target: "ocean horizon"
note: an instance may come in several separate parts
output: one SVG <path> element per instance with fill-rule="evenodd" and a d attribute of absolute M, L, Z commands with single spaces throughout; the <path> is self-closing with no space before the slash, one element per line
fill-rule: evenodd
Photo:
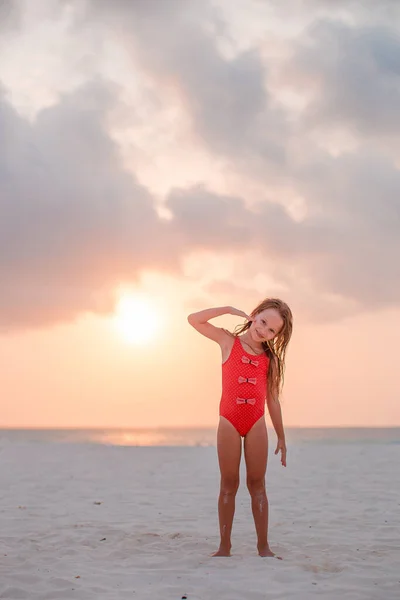
<path fill-rule="evenodd" d="M 114 427 L 105 428 L 95 427 L 91 428 L 85 427 L 0 427 L 0 444 L 10 442 L 29 442 L 83 444 L 96 444 L 116 446 L 216 446 L 216 427 L 185 427 L 158 427 L 148 428 Z M 400 444 L 400 427 L 344 427 L 287 427 L 285 431 L 288 444 L 326 443 L 333 444 L 358 444 L 363 443 Z M 268 427 L 270 439 L 274 440 L 275 435 L 273 428 Z"/>

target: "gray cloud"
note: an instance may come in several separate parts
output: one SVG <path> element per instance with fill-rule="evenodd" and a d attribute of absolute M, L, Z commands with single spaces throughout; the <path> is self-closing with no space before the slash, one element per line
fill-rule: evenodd
<path fill-rule="evenodd" d="M 297 286 L 295 280 L 291 280 L 292 265 L 296 265 L 296 272 L 308 276 L 317 291 L 340 294 L 362 305 L 381 306 L 399 303 L 400 297 L 400 264 L 393 258 L 400 255 L 400 173 L 392 164 L 375 156 L 350 156 L 337 159 L 328 158 L 325 170 L 321 170 L 318 178 L 312 176 L 312 171 L 299 174 L 299 187 L 316 207 L 322 206 L 322 210 L 313 212 L 300 223 L 294 221 L 279 204 L 264 203 L 255 211 L 248 210 L 241 199 L 214 195 L 200 188 L 171 193 L 169 205 L 175 217 L 175 225 L 180 232 L 184 232 L 186 243 L 192 247 L 221 249 L 230 248 L 261 250 L 266 258 L 265 264 L 277 262 L 277 268 L 269 266 L 278 280 L 289 282 L 291 287 Z"/>
<path fill-rule="evenodd" d="M 293 270 L 309 278 L 316 291 L 338 293 L 363 305 L 381 306 L 398 302 L 400 298 L 400 267 L 393 257 L 400 255 L 399 173 L 390 163 L 374 156 L 327 157 L 317 173 L 311 166 L 296 174 L 299 187 L 315 208 L 302 222 L 295 222 L 280 204 L 263 203 L 250 211 L 243 198 L 218 195 L 202 186 L 172 190 L 166 201 L 173 220 L 165 221 L 157 217 L 150 194 L 122 169 L 116 147 L 105 132 L 105 115 L 114 102 L 114 89 L 103 82 L 96 82 L 62 99 L 58 105 L 41 113 L 33 126 L 23 120 L 3 101 L 0 106 L 0 128 L 3 141 L 0 153 L 0 260 L 1 280 L 0 321 L 4 326 L 50 322 L 72 318 L 84 310 L 99 310 L 99 298 L 114 288 L 119 281 L 133 279 L 146 267 L 163 268 L 179 274 L 180 261 L 189 251 L 204 250 L 258 251 L 266 258 L 259 269 L 266 268 L 280 281 L 295 289 Z"/>
<path fill-rule="evenodd" d="M 43 310 L 36 317 L 42 321 L 48 314 L 48 296 L 60 309 L 60 319 L 78 311 L 92 308 L 95 292 L 116 284 L 119 279 L 133 278 L 142 264 L 170 267 L 174 259 L 173 254 L 168 255 L 154 242 L 164 233 L 163 223 L 157 216 L 151 196 L 133 177 L 122 169 L 117 148 L 106 133 L 104 121 L 107 110 L 113 104 L 113 90 L 103 82 L 96 82 L 63 98 L 59 104 L 42 112 L 32 126 L 16 114 L 4 100 L 0 104 L 0 133 L 2 141 L 0 148 L 0 260 L 1 282 L 0 309 L 2 324 L 8 323 L 16 313 L 29 320 L 34 312 L 30 298 L 20 292 L 23 288 L 44 291 Z M 69 296 L 73 305 L 67 305 Z"/>
<path fill-rule="evenodd" d="M 320 295 L 339 295 L 360 307 L 380 307 L 400 303 L 400 268 L 396 257 L 400 255 L 400 177 L 394 159 L 365 144 L 362 150 L 334 158 L 310 142 L 307 127 L 328 121 L 354 127 L 357 132 L 372 136 L 391 135 L 399 124 L 389 92 L 397 100 L 397 38 L 384 28 L 361 30 L 336 22 L 321 22 L 294 46 L 292 68 L 318 81 L 319 97 L 306 111 L 307 119 L 298 125 L 275 102 L 266 88 L 266 67 L 255 50 L 230 59 L 222 57 L 210 27 L 216 15 L 208 5 L 174 0 L 165 12 L 158 3 L 117 1 L 112 4 L 100 1 L 85 18 L 108 34 L 112 31 L 133 54 L 138 65 L 160 83 L 160 96 L 169 84 L 181 90 L 196 130 L 215 157 L 229 157 L 231 170 L 258 164 L 268 173 L 273 163 L 295 192 L 306 200 L 306 218 L 295 222 L 281 205 L 263 200 L 250 210 L 246 197 L 215 194 L 204 185 L 172 190 L 166 199 L 172 218 L 169 222 L 158 217 L 151 194 L 123 167 L 117 146 L 108 135 L 107 116 L 117 101 L 119 89 L 103 80 L 95 81 L 60 99 L 58 104 L 41 112 L 33 125 L 19 116 L 3 97 L 0 102 L 0 326 L 35 325 L 73 318 L 84 310 L 107 310 L 110 292 L 120 280 L 135 279 L 145 266 L 179 273 L 181 258 L 195 250 L 255 252 L 264 257 L 260 265 L 249 270 L 253 275 L 262 268 L 290 290 L 300 289 L 299 278 L 307 282 L 306 296 L 321 305 Z M 295 137 L 305 152 L 297 159 L 285 153 Z M 376 90 L 369 91 L 373 83 L 372 72 L 376 73 Z"/>
<path fill-rule="evenodd" d="M 315 20 L 321 15 L 346 16 L 352 20 L 364 21 L 370 18 L 374 20 L 390 20 L 395 18 L 400 15 L 400 7 L 397 0 L 380 0 L 380 3 L 375 0 L 286 0 L 284 3 L 279 0 L 252 0 L 257 4 L 261 4 L 287 20 L 288 16 L 292 20 L 297 17 L 308 17 L 310 12 Z"/>
<path fill-rule="evenodd" d="M 312 26 L 301 40 L 293 46 L 290 70 L 294 75 L 297 91 L 311 87 L 315 90 L 315 99 L 307 108 L 303 115 L 305 127 L 327 124 L 331 127 L 339 125 L 348 127 L 355 133 L 371 137 L 398 136 L 400 128 L 400 119 L 398 107 L 400 103 L 400 33 L 389 26 L 365 27 L 350 26 L 340 21 L 322 20 Z"/>
<path fill-rule="evenodd" d="M 20 7 L 20 3 L 16 0 L 1 0 L 0 5 L 0 32 L 7 30 L 13 30 L 19 25 L 21 13 Z"/>
<path fill-rule="evenodd" d="M 317 270 L 314 274 L 321 288 L 339 292 L 345 296 L 356 300 L 362 305 L 378 306 L 396 304 L 400 299 L 400 264 L 393 258 L 400 255 L 400 173 L 393 163 L 379 155 L 358 153 L 346 155 L 330 160 L 324 169 L 320 169 L 318 177 L 311 170 L 306 174 L 299 186 L 307 196 L 310 203 L 321 207 L 321 214 L 330 232 L 330 237 L 325 239 L 325 233 L 320 245 L 316 241 L 316 232 L 310 232 L 310 240 L 315 262 L 320 255 L 321 260 Z M 318 254 L 325 249 L 329 249 L 329 257 Z M 324 229 L 318 228 L 320 234 Z"/>
<path fill-rule="evenodd" d="M 87 23 L 96 21 L 106 28 L 108 33 L 121 39 L 132 54 L 137 65 L 156 78 L 160 89 L 176 88 L 192 118 L 193 127 L 198 139 L 213 151 L 239 160 L 262 159 L 264 170 L 269 163 L 275 167 L 285 161 L 285 150 L 282 140 L 286 126 L 283 111 L 273 104 L 266 85 L 267 73 L 257 48 L 242 52 L 232 58 L 225 58 L 219 49 L 217 37 L 227 29 L 220 12 L 208 2 L 198 3 L 193 0 L 176 0 L 164 3 L 148 2 L 128 2 L 121 0 L 111 4 L 103 0 L 88 0 Z"/>

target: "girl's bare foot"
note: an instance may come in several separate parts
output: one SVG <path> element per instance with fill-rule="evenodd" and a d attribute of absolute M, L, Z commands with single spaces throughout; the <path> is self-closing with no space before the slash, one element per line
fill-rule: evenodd
<path fill-rule="evenodd" d="M 258 550 L 259 556 L 264 557 L 275 557 L 280 560 L 282 560 L 282 557 L 276 556 L 270 549 L 268 545 L 267 546 L 261 547 L 258 548 Z"/>
<path fill-rule="evenodd" d="M 221 546 L 220 547 L 216 552 L 211 555 L 213 557 L 229 557 L 231 556 L 230 552 L 230 548 L 226 548 Z"/>

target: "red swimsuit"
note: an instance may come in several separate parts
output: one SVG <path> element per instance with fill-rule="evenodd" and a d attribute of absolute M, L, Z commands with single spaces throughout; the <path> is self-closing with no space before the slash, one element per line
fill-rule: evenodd
<path fill-rule="evenodd" d="M 219 414 L 232 423 L 242 437 L 246 435 L 257 421 L 264 415 L 265 407 L 267 378 L 269 359 L 265 353 L 256 356 L 245 351 L 238 337 L 236 337 L 229 357 L 222 365 L 222 395 L 220 403 Z"/>

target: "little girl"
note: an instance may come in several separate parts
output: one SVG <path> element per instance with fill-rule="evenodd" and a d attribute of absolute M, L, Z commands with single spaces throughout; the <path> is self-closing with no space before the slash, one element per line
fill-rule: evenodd
<path fill-rule="evenodd" d="M 247 474 L 247 485 L 252 501 L 252 509 L 257 536 L 258 555 L 265 557 L 275 556 L 268 544 L 268 502 L 265 489 L 265 478 L 268 448 L 267 430 L 264 416 L 265 400 L 278 439 L 275 454 L 281 453 L 281 464 L 286 467 L 286 446 L 279 397 L 283 382 L 286 349 L 292 334 L 293 317 L 290 308 L 280 299 L 265 299 L 248 316 L 242 311 L 229 306 L 208 309 L 189 315 L 188 321 L 197 331 L 220 345 L 222 356 L 222 394 L 219 410 L 220 417 L 217 436 L 217 446 L 221 480 L 218 508 L 220 531 L 220 547 L 212 556 L 230 556 L 232 526 L 235 508 L 235 498 L 239 485 L 239 469 L 242 447 L 240 438 L 244 437 L 244 451 Z M 230 314 L 245 318 L 248 322 L 237 328 L 233 334 L 224 329 L 213 326 L 208 320 L 226 314 Z"/>

